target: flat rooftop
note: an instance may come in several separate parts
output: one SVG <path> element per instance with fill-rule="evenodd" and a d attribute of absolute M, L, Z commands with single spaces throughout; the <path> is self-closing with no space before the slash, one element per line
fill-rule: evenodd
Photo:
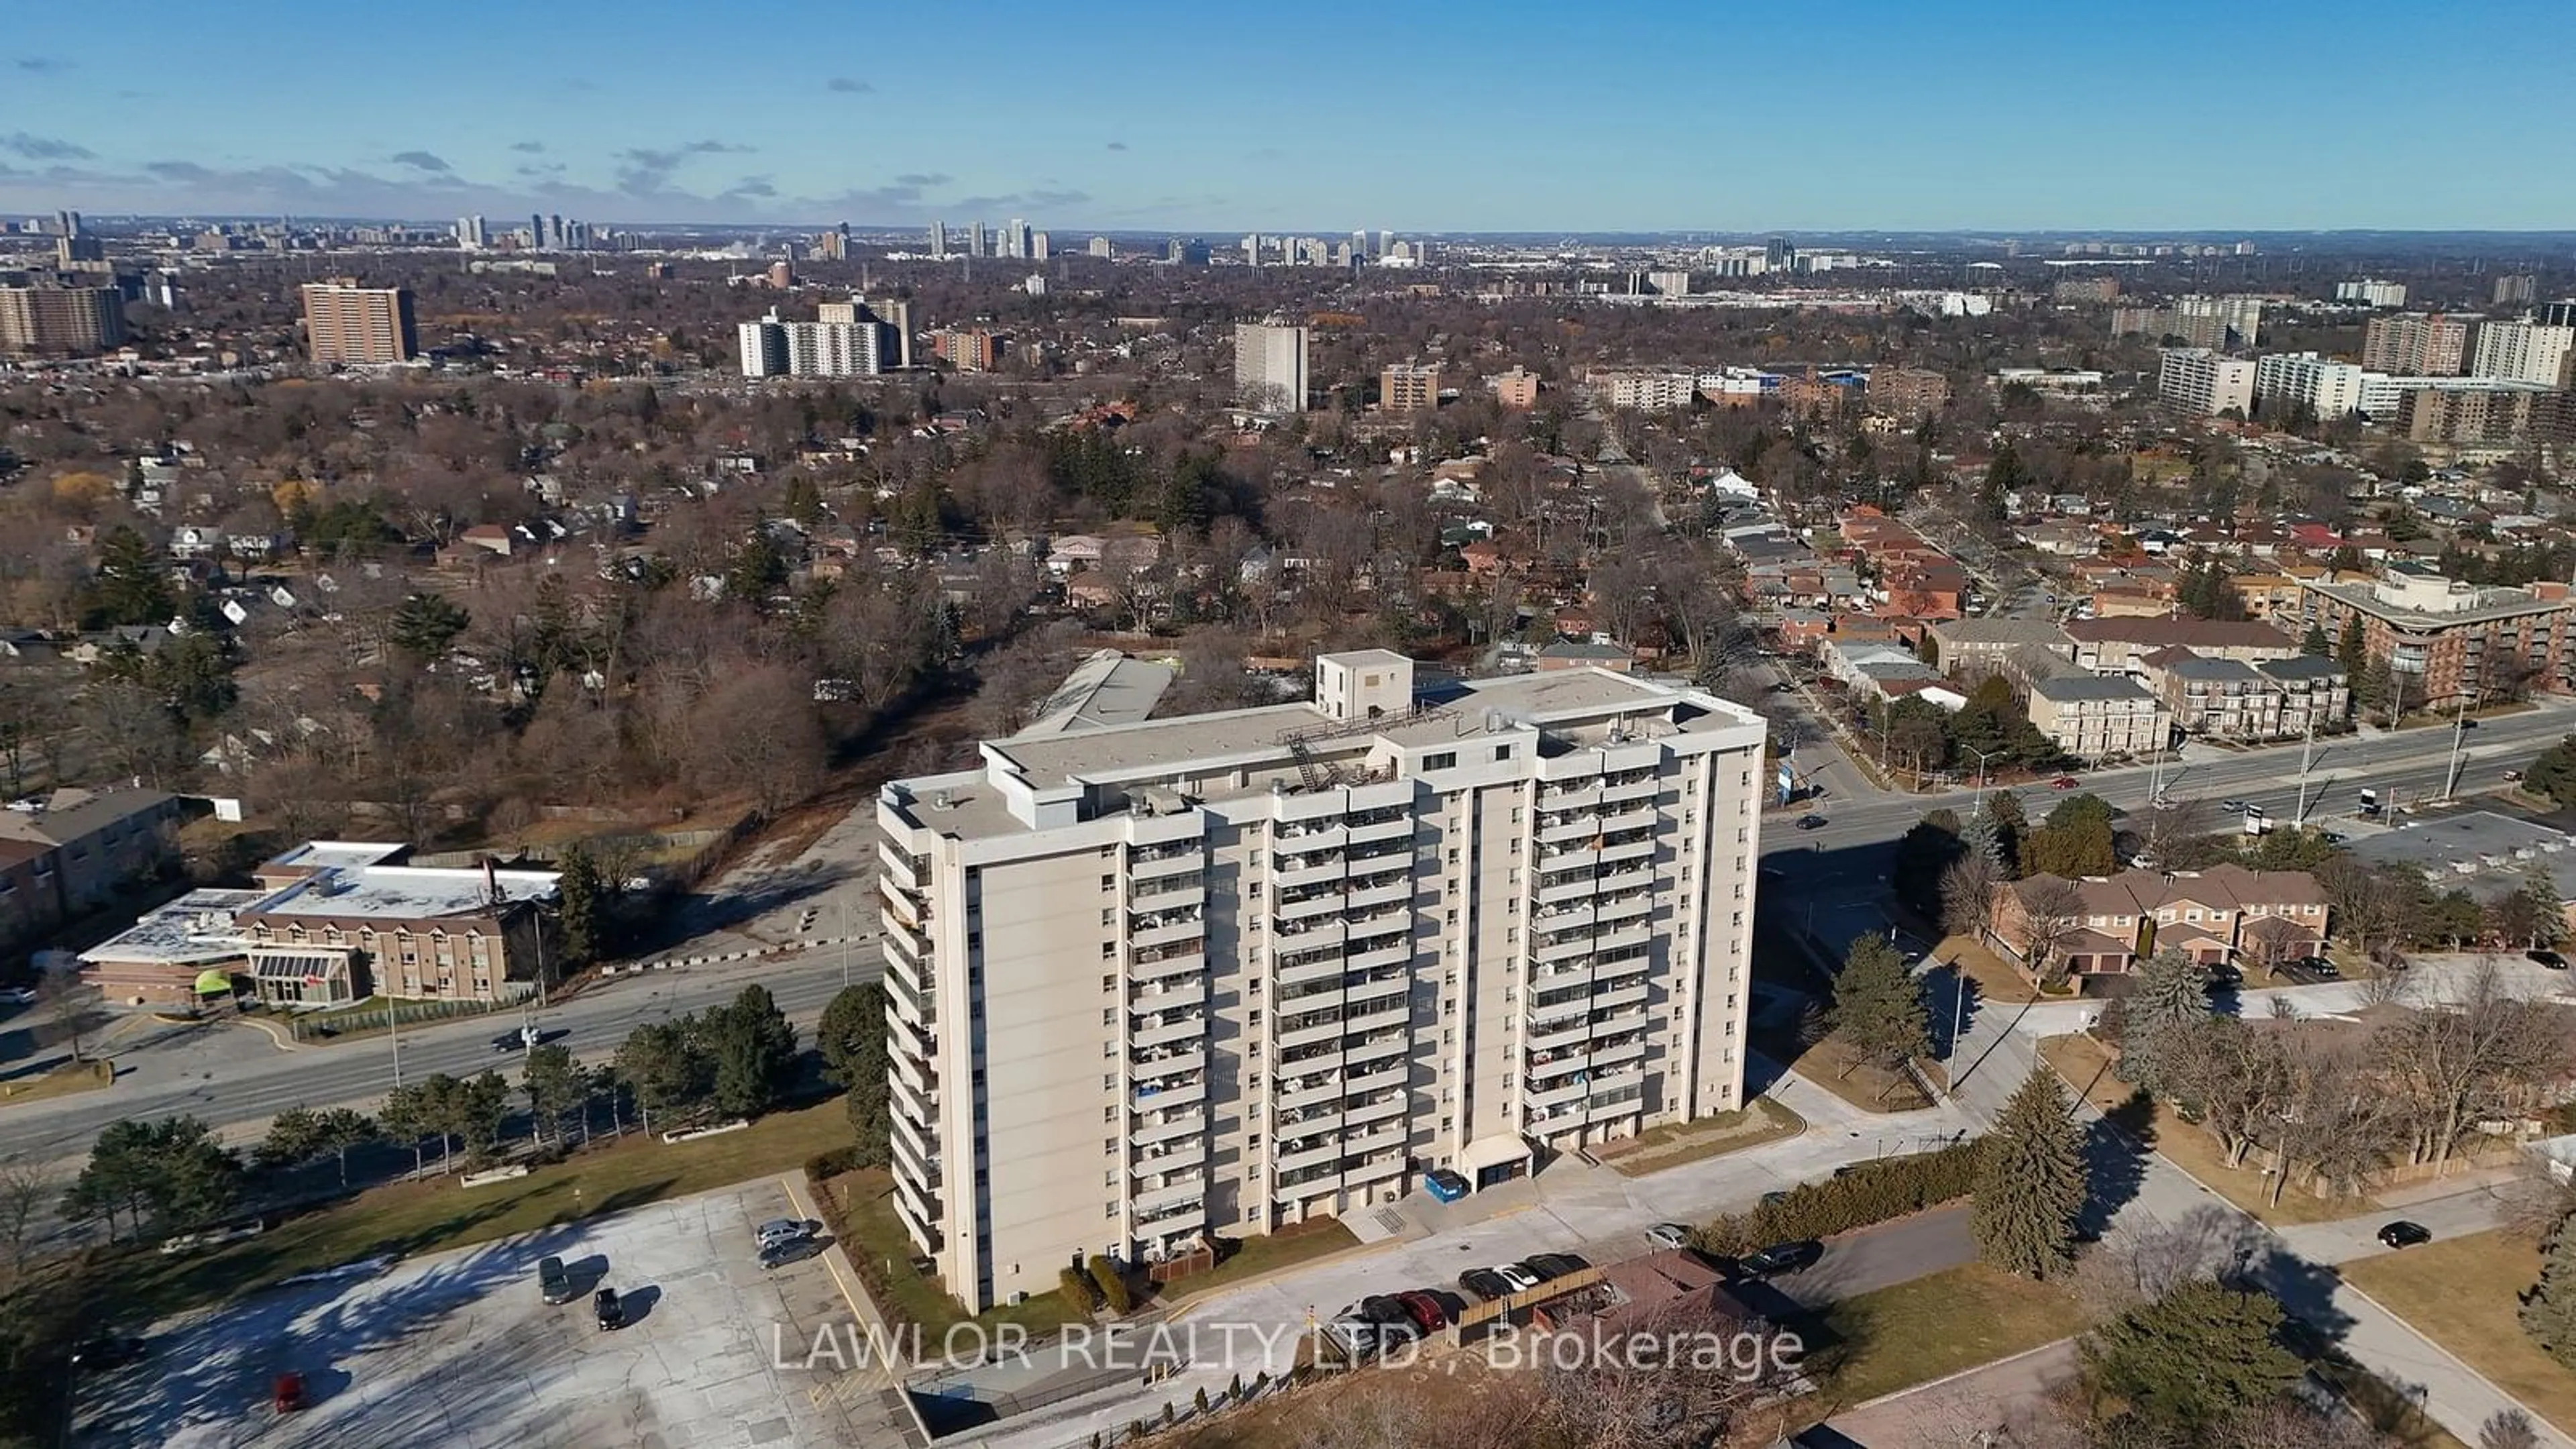
<path fill-rule="evenodd" d="M 393 920 L 473 915 L 487 908 L 485 873 L 479 869 L 371 866 L 326 870 L 277 890 L 255 908 L 262 915 L 332 917 L 377 917 Z M 498 871 L 493 874 L 507 900 L 553 899 L 558 876 L 554 872 Z"/>
<path fill-rule="evenodd" d="M 401 843 L 333 841 L 311 841 L 288 850 L 268 862 L 269 867 L 308 869 L 338 868 L 353 869 L 377 865 L 402 855 L 410 848 Z"/>
<path fill-rule="evenodd" d="M 244 951 L 233 925 L 233 915 L 273 894 L 268 890 L 197 889 L 146 914 L 121 933 L 81 953 L 82 961 L 179 965 L 239 957 Z"/>
<path fill-rule="evenodd" d="M 2403 863 L 2431 873 L 2467 876 L 2499 872 L 2519 873 L 2538 860 L 2554 868 L 2561 860 L 2576 867 L 2576 839 L 2566 832 L 2494 811 L 2475 811 L 2445 817 L 2418 817 L 2406 825 L 2356 841 L 2349 847 L 2357 857 L 2374 864 Z"/>
<path fill-rule="evenodd" d="M 1145 722 L 1176 675 L 1173 667 L 1163 663 L 1132 658 L 1116 650 L 1103 649 L 1086 658 L 1041 706 L 1033 722 L 1020 732 L 1019 738 L 1039 737 L 1110 726 Z"/>
<path fill-rule="evenodd" d="M 2562 599 L 2543 599 L 2525 590 L 2498 586 L 2479 590 L 2479 602 L 2456 610 L 2422 610 L 2381 600 L 2373 583 L 2330 583 L 2301 579 L 2300 586 L 2389 623 L 2424 632 L 2567 609 L 2570 604 Z"/>

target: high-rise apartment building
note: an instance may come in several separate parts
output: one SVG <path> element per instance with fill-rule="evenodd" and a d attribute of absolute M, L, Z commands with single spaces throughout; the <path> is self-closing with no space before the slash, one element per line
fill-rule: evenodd
<path fill-rule="evenodd" d="M 908 361 L 907 327 L 900 327 L 879 316 L 869 304 L 854 298 L 846 302 L 822 304 L 818 321 L 783 321 L 774 309 L 761 319 L 741 324 L 737 332 L 742 376 L 843 377 L 876 375 Z"/>
<path fill-rule="evenodd" d="M 2366 370 L 2411 376 L 2454 376 L 2462 373 L 2468 356 L 2468 323 L 2436 312 L 2371 318 L 2366 327 L 2362 363 Z"/>
<path fill-rule="evenodd" d="M 991 372 L 996 366 L 997 340 L 994 334 L 982 329 L 952 329 L 935 332 L 932 338 L 933 354 L 949 363 L 960 373 Z"/>
<path fill-rule="evenodd" d="M 1031 254 L 1032 237 L 1030 224 L 1022 218 L 1011 218 L 1002 232 L 1002 256 L 1012 259 L 1029 259 Z"/>
<path fill-rule="evenodd" d="M 1505 408 L 1526 410 L 1537 406 L 1540 389 L 1540 378 L 1522 367 L 1517 366 L 1490 380 L 1499 404 Z"/>
<path fill-rule="evenodd" d="M 1660 270 L 1647 273 L 1645 279 L 1654 295 L 1669 296 L 1687 296 L 1690 290 L 1690 273 L 1686 270 Z"/>
<path fill-rule="evenodd" d="M 945 222 L 933 219 L 928 226 L 927 247 L 930 255 L 933 259 L 944 260 L 947 255 L 947 241 Z"/>
<path fill-rule="evenodd" d="M 2254 387 L 2255 403 L 2267 421 L 2277 423 L 2295 409 L 2303 407 L 2319 419 L 2332 421 L 2363 410 L 2365 369 L 2358 364 L 2329 360 L 2314 352 L 2265 355 L 2257 360 Z"/>
<path fill-rule="evenodd" d="M 2397 282 L 2377 279 L 2358 279 L 2337 283 L 2335 298 L 2339 301 L 2361 303 L 2368 306 L 2396 308 L 2404 306 L 2408 295 L 2406 285 Z"/>
<path fill-rule="evenodd" d="M 485 218 L 481 216 L 465 216 L 458 219 L 455 228 L 455 235 L 460 248 L 464 250 L 477 251 L 486 249 L 488 245 L 488 228 Z"/>
<path fill-rule="evenodd" d="M 1114 247 L 1112 241 L 1104 236 L 1095 236 L 1089 239 L 1087 251 L 1090 256 L 1101 259 L 1114 259 Z"/>
<path fill-rule="evenodd" d="M 985 741 L 979 769 L 892 782 L 878 798 L 896 1210 L 949 1287 L 976 1308 L 1055 1286 L 1058 1270 L 1100 1253 L 1150 1263 L 1218 1234 L 1252 1234 L 1391 1201 L 1421 1168 L 1450 1166 L 1480 1185 L 1526 1170 L 1535 1157 L 1741 1107 L 1765 725 L 1752 711 L 1700 692 L 1587 668 L 1467 683 L 1437 706 L 1415 698 L 1412 660 L 1375 650 L 1319 657 L 1315 701 Z"/>
<path fill-rule="evenodd" d="M 2537 277 L 2531 274 L 2508 274 L 2498 276 L 2493 285 L 2492 304 L 2499 307 L 2527 306 L 2535 301 L 2537 296 Z"/>
<path fill-rule="evenodd" d="M 2561 300 L 2541 304 L 2532 311 L 2531 320 L 2543 326 L 2576 326 L 2576 300 Z"/>
<path fill-rule="evenodd" d="M 2536 383 L 2553 387 L 2576 385 L 2570 374 L 2571 357 L 2576 355 L 2576 327 L 2525 321 L 2485 321 L 2477 330 L 2470 376 Z"/>
<path fill-rule="evenodd" d="M 1236 400 L 1242 406 L 1262 412 L 1302 412 L 1308 397 L 1308 330 L 1303 326 L 1239 323 L 1235 335 Z"/>
<path fill-rule="evenodd" d="M 1393 414 L 1435 410 L 1438 405 L 1440 370 L 1436 365 L 1398 364 L 1382 370 L 1380 384 L 1380 404 L 1382 412 Z"/>
<path fill-rule="evenodd" d="M 2158 395 L 2165 403 L 2179 411 L 2196 416 L 2214 416 L 2233 410 L 2241 417 L 2252 415 L 2257 364 L 2252 360 L 2227 358 L 2206 348 L 2165 348 L 2160 355 Z"/>
<path fill-rule="evenodd" d="M 305 285 L 301 289 L 310 360 L 322 365 L 382 365 L 406 362 L 418 353 L 412 294 L 405 288 L 364 288 L 348 277 Z"/>
<path fill-rule="evenodd" d="M 984 223 L 979 220 L 970 224 L 968 257 L 980 259 L 988 256 L 986 233 Z"/>
<path fill-rule="evenodd" d="M 122 295 L 115 287 L 52 287 L 0 286 L 0 353 L 63 355 L 89 355 L 120 345 L 126 337 Z"/>

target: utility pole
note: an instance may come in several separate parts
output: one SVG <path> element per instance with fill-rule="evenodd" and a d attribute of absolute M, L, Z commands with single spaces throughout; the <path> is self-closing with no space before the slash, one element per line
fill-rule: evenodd
<path fill-rule="evenodd" d="M 2297 790 L 2297 801 L 2294 813 L 2294 829 L 2303 829 L 2305 813 L 2308 801 L 2307 790 L 2312 760 L 2315 725 L 2315 713 L 2311 708 L 2307 715 L 2307 727 L 2303 739 L 2301 764 Z"/>
<path fill-rule="evenodd" d="M 2464 739 L 2465 717 L 2469 697 L 2465 692 L 2460 695 L 2459 705 L 2455 713 L 2453 740 L 2441 800 L 2447 802 L 2452 799 L 2460 771 L 2462 748 Z"/>

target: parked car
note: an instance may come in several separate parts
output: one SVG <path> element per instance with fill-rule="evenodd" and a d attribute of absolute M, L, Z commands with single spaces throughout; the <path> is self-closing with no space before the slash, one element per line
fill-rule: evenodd
<path fill-rule="evenodd" d="M 1462 1273 L 1457 1280 L 1457 1285 L 1462 1291 L 1480 1300 L 1490 1301 L 1506 1297 L 1517 1290 L 1496 1270 L 1479 1268 Z"/>
<path fill-rule="evenodd" d="M 2547 969 L 2564 971 L 2568 969 L 2568 961 L 2563 955 L 2553 950 L 2545 949 L 2534 949 L 2528 953 L 2529 959 Z"/>
<path fill-rule="evenodd" d="M 1395 1295 L 1414 1323 L 1426 1332 L 1437 1330 L 1447 1322 L 1448 1314 L 1437 1298 L 1425 1291 L 1413 1290 Z"/>
<path fill-rule="evenodd" d="M 145 1355 L 149 1349 L 148 1341 L 139 1337 L 110 1335 L 91 1339 L 77 1346 L 69 1359 L 74 1366 L 95 1371 L 101 1371 L 123 1366 Z"/>
<path fill-rule="evenodd" d="M 1560 1278 L 1588 1269 L 1590 1265 L 1583 1257 L 1571 1253 L 1544 1253 L 1534 1255 L 1525 1261 L 1535 1270 L 1539 1271 L 1545 1281 Z"/>
<path fill-rule="evenodd" d="M 827 1244 L 811 1235 L 791 1239 L 763 1248 L 759 1254 L 759 1264 L 765 1270 L 773 1270 L 819 1255 Z"/>
<path fill-rule="evenodd" d="M 1364 1297 L 1355 1304 L 1342 1311 L 1341 1317 L 1355 1318 L 1381 1326 L 1411 1322 L 1412 1314 L 1395 1295 L 1373 1294 Z"/>
<path fill-rule="evenodd" d="M 562 1258 L 548 1255 L 537 1265 L 543 1302 L 550 1305 L 559 1305 L 569 1302 L 576 1294 Z"/>
<path fill-rule="evenodd" d="M 2079 783 L 2074 776 L 2059 776 L 2051 782 L 2053 789 L 2062 791 L 2075 789 Z"/>
<path fill-rule="evenodd" d="M 1674 1223 L 1659 1223 L 1648 1228 L 1645 1234 L 1650 1244 L 1660 1249 L 1679 1249 L 1689 1246 L 1691 1229 L 1683 1225 Z"/>
<path fill-rule="evenodd" d="M 623 1328 L 628 1320 L 620 1296 L 615 1290 L 603 1287 L 594 1295 L 594 1313 L 598 1328 L 602 1331 L 612 1331 Z"/>
<path fill-rule="evenodd" d="M 777 1219 L 762 1223 L 755 1230 L 757 1245 L 763 1250 L 785 1243 L 812 1236 L 822 1230 L 822 1224 L 812 1220 Z"/>
<path fill-rule="evenodd" d="M 32 1005 L 38 998 L 38 994 L 34 989 L 25 987 L 0 988 L 0 1002 L 17 1005 Z"/>
<path fill-rule="evenodd" d="M 1445 1203 L 1460 1200 L 1469 1190 L 1469 1184 L 1461 1174 L 1447 1168 L 1432 1168 L 1424 1174 L 1425 1189 L 1434 1199 Z"/>
<path fill-rule="evenodd" d="M 1800 817 L 1795 821 L 1795 827 L 1803 831 L 1810 831 L 1822 828 L 1828 824 L 1827 818 L 1817 814 L 1808 814 Z"/>
<path fill-rule="evenodd" d="M 274 1412 L 281 1414 L 299 1411 L 309 1406 L 309 1399 L 305 1382 L 301 1373 L 292 1371 L 276 1375 L 272 1384 L 272 1407 Z"/>
<path fill-rule="evenodd" d="M 1523 1264 L 1513 1263 L 1496 1266 L 1491 1271 L 1509 1285 L 1509 1291 L 1516 1293 L 1536 1287 L 1543 1279 Z"/>
<path fill-rule="evenodd" d="M 2382 1244 L 2392 1249 L 2399 1249 L 2431 1242 L 2433 1236 L 2429 1229 L 2411 1220 L 2398 1220 L 2387 1223 L 2379 1229 L 2376 1236 Z"/>
<path fill-rule="evenodd" d="M 1806 1240 L 1776 1244 L 1763 1249 L 1743 1259 L 1741 1265 L 1743 1271 L 1752 1276 L 1765 1277 L 1802 1271 L 1820 1260 L 1823 1250 L 1821 1242 Z"/>

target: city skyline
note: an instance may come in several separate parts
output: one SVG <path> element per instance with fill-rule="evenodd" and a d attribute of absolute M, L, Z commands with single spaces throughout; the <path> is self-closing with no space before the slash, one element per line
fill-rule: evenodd
<path fill-rule="evenodd" d="M 1864 2 L 1821 24 L 1769 13 L 1711 21 L 1681 9 L 1632 2 L 1570 31 L 1533 6 L 1460 29 L 1451 17 L 1324 6 L 1309 24 L 1264 35 L 1258 71 L 1243 68 L 1239 33 L 1197 11 L 1155 6 L 1114 32 L 1061 31 L 1032 7 L 990 9 L 969 53 L 981 104 L 927 107 L 891 58 L 955 51 L 954 24 L 928 12 L 878 16 L 849 60 L 801 59 L 828 47 L 779 48 L 776 37 L 841 22 L 832 11 L 792 7 L 740 31 L 706 24 L 702 12 L 494 13 L 489 28 L 451 10 L 433 30 L 406 15 L 282 4 L 245 18 L 176 11 L 156 19 L 155 43 L 107 56 L 31 39 L 0 55 L 18 105 L 0 136 L 0 210 L 427 218 L 559 211 L 607 223 L 915 226 L 1025 216 L 1059 229 L 1314 228 L 1330 217 L 1412 231 L 1742 231 L 2556 229 L 2576 228 L 2576 201 L 2530 183 L 2529 153 L 2499 140 L 2563 133 L 2576 123 L 2576 102 L 2541 87 L 2493 89 L 2469 45 L 2409 55 L 2410 86 L 2481 102 L 2432 110 L 2401 128 L 2373 128 L 2359 80 L 2402 15 L 2393 5 L 2168 6 L 2151 31 L 2074 13 L 2037 28 L 1998 3 L 1917 10 Z M 1447 119 L 1415 167 L 1353 171 L 1341 161 L 1373 145 L 1382 115 L 1438 77 Z M 2530 46 L 2576 38 L 2576 16 L 2525 2 L 2481 11 L 2480 29 Z M 2257 140 L 2263 110 L 2348 121 L 2312 128 L 2293 166 Z M 2143 119 L 2146 108 L 2218 118 L 2209 140 L 2186 148 Z M 2108 110 L 2104 95 L 2138 96 L 2136 116 Z"/>

